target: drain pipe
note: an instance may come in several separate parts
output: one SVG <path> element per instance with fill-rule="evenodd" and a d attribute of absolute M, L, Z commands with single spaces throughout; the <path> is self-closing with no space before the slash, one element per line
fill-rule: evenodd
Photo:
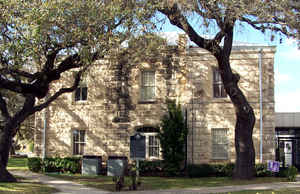
<path fill-rule="evenodd" d="M 263 106 L 262 101 L 263 101 L 262 88 L 262 54 L 263 50 L 261 49 L 260 48 L 259 55 L 259 86 L 260 102 L 260 161 L 262 164 L 263 160 L 263 113 L 262 115 L 263 111 L 262 106 Z"/>
<path fill-rule="evenodd" d="M 42 158 L 45 159 L 46 157 L 46 138 L 47 122 L 47 108 L 44 109 L 44 113 L 43 115 L 44 119 L 43 134 L 43 141 L 42 139 L 43 143 L 43 149 Z"/>

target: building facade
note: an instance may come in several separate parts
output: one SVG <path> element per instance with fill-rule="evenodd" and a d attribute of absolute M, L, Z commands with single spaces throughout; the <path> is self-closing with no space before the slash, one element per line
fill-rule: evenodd
<path fill-rule="evenodd" d="M 189 163 L 230 162 L 235 160 L 234 136 L 235 118 L 234 107 L 226 94 L 219 74 L 215 58 L 206 51 L 193 46 L 188 46 L 185 35 L 180 35 L 178 46 L 171 46 L 165 51 L 155 56 L 144 57 L 138 61 L 116 56 L 97 61 L 95 65 L 91 67 L 76 92 L 62 96 L 54 102 L 46 109 L 36 114 L 35 155 L 58 156 L 93 155 L 101 155 L 104 159 L 110 156 L 125 156 L 129 158 L 130 148 L 130 137 L 138 131 L 146 136 L 146 159 L 161 159 L 159 141 L 156 135 L 159 128 L 160 120 L 166 112 L 166 99 L 173 99 L 180 103 L 186 116 L 189 131 L 187 142 L 187 158 Z M 253 137 L 257 161 L 261 153 L 263 160 L 275 159 L 274 86 L 274 58 L 275 48 L 268 46 L 258 46 L 240 45 L 234 46 L 231 57 L 231 64 L 234 72 L 239 73 L 241 78 L 239 84 L 254 110 L 257 120 L 254 128 Z M 63 79 L 53 84 L 52 89 L 72 84 L 73 78 L 72 73 L 66 73 Z M 259 65 L 260 61 L 262 65 L 262 113 L 260 109 L 260 102 Z M 262 115 L 262 142 L 260 131 L 260 115 Z M 261 141 L 263 149 L 259 153 Z"/>
<path fill-rule="evenodd" d="M 276 160 L 280 162 L 281 166 L 285 166 L 285 167 L 293 165 L 300 169 L 300 112 L 276 112 L 278 113 L 275 113 L 276 122 L 275 120 L 276 129 L 275 127 L 277 143 L 276 150 Z"/>

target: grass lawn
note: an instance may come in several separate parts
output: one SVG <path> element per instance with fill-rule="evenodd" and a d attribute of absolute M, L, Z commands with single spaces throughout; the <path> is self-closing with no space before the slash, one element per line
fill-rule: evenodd
<path fill-rule="evenodd" d="M 27 163 L 27 158 L 9 158 L 8 165 L 7 169 L 10 170 L 28 170 Z"/>
<path fill-rule="evenodd" d="M 40 183 L 24 179 L 25 178 L 19 177 L 15 177 L 19 180 L 18 181 L 17 183 L 0 183 L 0 194 L 4 193 L 7 194 L 48 194 L 53 193 L 58 191 L 54 188 L 49 187 Z M 6 168 L 10 171 L 15 170 L 28 170 L 27 165 L 27 158 L 10 158 L 8 162 L 8 167 Z"/>
<path fill-rule="evenodd" d="M 54 188 L 49 187 L 45 185 L 38 183 L 30 182 L 26 182 L 26 180 L 21 180 L 21 182 L 13 183 L 0 183 L 0 194 L 41 194 L 48 194 L 53 193 L 58 191 Z"/>
<path fill-rule="evenodd" d="M 234 181 L 230 178 L 226 177 L 219 177 L 197 178 L 181 178 L 175 177 L 177 178 L 159 177 L 141 177 L 142 183 L 138 190 L 148 190 L 171 189 L 178 189 L 198 187 L 210 187 L 232 185 L 237 185 L 254 184 L 261 183 L 282 182 L 287 180 L 284 178 L 268 177 L 262 178 L 258 178 L 248 181 Z M 112 177 L 104 176 L 88 176 L 74 175 L 70 175 L 48 174 L 51 176 L 64 179 L 73 181 L 89 186 L 94 187 L 105 190 L 111 191 L 115 191 L 115 184 L 112 180 Z M 122 190 L 128 190 L 128 186 L 130 185 L 130 181 L 129 177 L 126 177 L 125 182 L 126 187 Z"/>
<path fill-rule="evenodd" d="M 284 188 L 286 189 L 274 190 L 250 190 L 252 191 L 247 190 L 235 192 L 221 193 L 218 194 L 295 194 L 300 193 L 300 188 Z"/>

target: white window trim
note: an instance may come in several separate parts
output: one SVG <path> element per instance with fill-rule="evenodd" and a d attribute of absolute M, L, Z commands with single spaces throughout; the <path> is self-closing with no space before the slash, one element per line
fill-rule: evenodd
<path fill-rule="evenodd" d="M 144 136 L 145 136 L 145 141 L 146 141 L 145 143 L 146 147 L 145 145 L 146 153 L 146 159 L 150 160 L 154 160 L 161 159 L 162 155 L 161 154 L 161 150 L 160 141 L 159 144 L 159 157 L 149 156 L 149 136 L 156 136 L 159 134 L 156 132 L 141 132 L 140 134 Z"/>
<path fill-rule="evenodd" d="M 211 83 L 212 81 L 211 87 L 212 85 L 212 97 L 215 99 L 224 99 L 228 98 L 228 94 L 227 96 L 226 91 L 225 92 L 226 95 L 224 96 L 215 97 L 214 89 L 214 85 L 216 84 L 220 85 L 218 84 L 222 84 L 224 89 L 225 90 L 224 84 L 223 84 L 222 80 L 218 82 L 214 82 L 214 75 L 215 71 L 219 71 L 217 67 L 212 67 L 212 79 Z"/>
<path fill-rule="evenodd" d="M 72 146 L 72 155 L 75 156 L 80 156 L 84 155 L 85 149 L 82 154 L 83 155 L 79 154 L 74 154 L 74 150 L 75 152 L 74 148 L 75 144 L 74 139 L 74 131 L 85 131 L 84 140 L 83 142 L 75 142 L 78 144 L 85 144 L 82 146 L 86 147 L 87 142 L 86 139 L 87 131 L 85 130 L 78 129 L 74 129 L 71 131 L 71 135 L 72 141 L 71 140 Z"/>
<path fill-rule="evenodd" d="M 89 95 L 87 84 L 80 84 L 76 89 L 74 92 L 74 102 L 87 102 L 88 100 L 88 93 Z M 87 89 L 87 95 L 86 100 L 82 100 L 82 87 L 83 88 L 86 87 Z M 78 100 L 76 100 L 76 93 L 77 89 L 80 89 L 81 90 L 80 93 L 80 99 Z"/>
<path fill-rule="evenodd" d="M 140 93 L 139 97 L 141 102 L 154 102 L 156 99 L 156 71 L 151 69 L 144 69 L 140 71 L 140 87 L 139 91 Z M 153 72 L 154 74 L 154 94 L 153 98 L 149 99 L 143 99 L 142 96 L 143 81 L 142 83 L 143 76 L 143 73 L 146 72 Z"/>
<path fill-rule="evenodd" d="M 229 129 L 227 128 L 212 128 L 211 131 L 211 158 L 214 160 L 228 160 L 229 158 L 229 142 L 228 133 Z M 222 130 L 226 131 L 226 139 L 227 143 L 225 144 L 223 144 L 222 145 L 226 145 L 227 147 L 226 152 L 227 150 L 227 157 L 214 156 L 213 153 L 213 130 Z M 219 145 L 220 145 L 222 144 L 218 144 Z"/>

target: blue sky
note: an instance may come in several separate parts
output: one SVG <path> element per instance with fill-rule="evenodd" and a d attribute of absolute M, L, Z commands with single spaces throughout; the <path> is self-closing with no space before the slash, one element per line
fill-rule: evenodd
<path fill-rule="evenodd" d="M 282 37 L 282 44 L 279 40 L 279 37 L 275 37 L 274 41 L 270 41 L 270 34 L 264 34 L 250 27 L 241 27 L 236 30 L 234 36 L 234 40 L 239 41 L 251 43 L 255 43 L 259 44 L 277 46 L 276 51 L 274 63 L 275 83 L 275 112 L 300 112 L 300 51 L 298 48 L 295 40 L 289 39 Z M 163 26 L 162 31 L 169 32 L 180 31 L 177 27 L 173 26 L 167 22 Z"/>

